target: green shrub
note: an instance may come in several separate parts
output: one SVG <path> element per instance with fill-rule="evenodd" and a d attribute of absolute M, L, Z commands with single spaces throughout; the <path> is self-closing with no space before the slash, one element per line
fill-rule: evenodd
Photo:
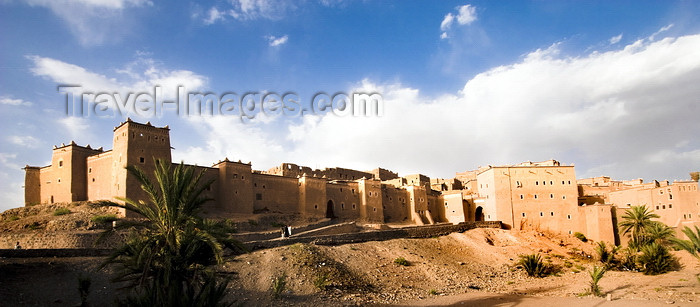
<path fill-rule="evenodd" d="M 436 295 L 438 294 L 437 290 L 433 289 L 430 289 L 428 293 L 430 294 L 428 295 Z"/>
<path fill-rule="evenodd" d="M 324 274 L 319 275 L 313 282 L 316 287 L 321 290 L 326 290 L 330 283 L 328 276 L 326 273 L 322 273 Z"/>
<path fill-rule="evenodd" d="M 590 272 L 589 273 L 591 277 L 590 288 L 589 290 L 592 295 L 597 296 L 602 296 L 602 294 L 599 286 L 598 283 L 603 276 L 606 271 L 605 267 L 602 267 L 594 266 Z"/>
<path fill-rule="evenodd" d="M 597 254 L 599 261 L 604 264 L 606 269 L 608 269 L 615 266 L 616 261 L 615 256 L 621 246 L 612 246 L 609 251 L 604 241 L 599 241 L 595 248 L 595 251 Z"/>
<path fill-rule="evenodd" d="M 7 219 L 10 221 L 15 221 L 20 219 L 21 218 L 15 215 L 12 216 L 11 216 Z"/>
<path fill-rule="evenodd" d="M 284 291 L 286 287 L 286 274 L 283 273 L 282 275 L 275 278 L 273 278 L 271 288 L 272 294 L 274 298 L 278 298 Z"/>
<path fill-rule="evenodd" d="M 53 216 L 59 216 L 69 214 L 72 212 L 67 208 L 58 208 L 53 212 Z"/>
<path fill-rule="evenodd" d="M 665 247 L 656 243 L 652 243 L 641 247 L 641 253 L 637 258 L 637 262 L 641 270 L 647 275 L 654 275 L 666 273 L 674 267 L 676 261 Z"/>
<path fill-rule="evenodd" d="M 549 274 L 549 269 L 547 265 L 543 261 L 540 254 L 531 254 L 527 255 L 519 255 L 520 259 L 518 263 L 520 265 L 524 268 L 528 275 L 534 277 L 543 277 Z"/>
<path fill-rule="evenodd" d="M 572 235 L 577 238 L 583 242 L 587 242 L 588 240 L 585 235 L 579 232 L 576 232 Z"/>
<path fill-rule="evenodd" d="M 105 215 L 98 215 L 91 218 L 92 221 L 98 224 L 108 224 L 113 222 L 114 221 L 118 220 L 117 216 L 114 214 L 107 214 Z"/>
<path fill-rule="evenodd" d="M 637 264 L 637 252 L 632 248 L 627 247 L 629 248 L 625 248 L 622 252 L 622 255 L 620 263 L 620 266 L 625 270 L 634 271 L 638 271 Z"/>
<path fill-rule="evenodd" d="M 395 259 L 394 260 L 393 262 L 398 265 L 404 266 L 408 266 L 411 264 L 403 257 L 399 257 Z"/>
<path fill-rule="evenodd" d="M 277 222 L 272 222 L 270 225 L 273 227 L 278 228 L 286 226 L 285 224 Z"/>

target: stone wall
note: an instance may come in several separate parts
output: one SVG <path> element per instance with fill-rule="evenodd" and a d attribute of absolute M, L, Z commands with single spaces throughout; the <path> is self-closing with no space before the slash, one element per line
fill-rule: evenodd
<path fill-rule="evenodd" d="M 8 233 L 0 234 L 0 249 L 14 249 L 16 242 L 19 242 L 23 249 L 57 249 L 96 248 L 113 248 L 119 244 L 122 239 L 120 235 L 116 234 L 110 236 L 106 238 L 97 245 L 96 242 L 101 233 L 100 231 L 68 232 L 70 231 L 44 232 L 38 232 Z"/>
<path fill-rule="evenodd" d="M 244 244 L 250 251 L 271 248 L 298 243 L 311 243 L 319 245 L 335 245 L 373 241 L 380 241 L 403 238 L 427 238 L 446 235 L 455 232 L 462 232 L 476 228 L 502 228 L 502 223 L 499 221 L 487 221 L 473 222 L 474 221 L 455 224 L 447 224 L 427 226 L 418 226 L 395 229 L 342 234 L 305 237 L 293 237 L 289 238 L 264 241 L 258 241 L 248 242 Z"/>

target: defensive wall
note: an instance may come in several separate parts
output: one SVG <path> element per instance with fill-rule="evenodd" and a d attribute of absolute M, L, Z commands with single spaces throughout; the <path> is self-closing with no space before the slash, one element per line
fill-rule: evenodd
<path fill-rule="evenodd" d="M 121 235 L 113 235 L 99 244 L 95 243 L 101 232 L 57 232 L 51 233 L 35 232 L 27 233 L 0 234 L 0 257 L 20 258 L 27 257 L 67 257 L 106 256 L 122 239 Z M 446 224 L 422 226 L 412 226 L 386 230 L 346 233 L 350 227 L 357 227 L 348 223 L 327 226 L 331 232 L 341 232 L 334 234 L 314 235 L 243 242 L 244 246 L 251 251 L 276 247 L 298 243 L 311 243 L 319 245 L 335 245 L 373 241 L 382 241 L 403 238 L 427 238 L 446 235 L 455 232 L 462 232 L 476 228 L 502 228 L 501 221 L 483 221 L 479 222 L 467 222 L 456 224 Z M 13 245 L 17 241 L 21 242 L 23 249 L 15 250 Z M 276 232 L 278 238 L 281 232 Z"/>

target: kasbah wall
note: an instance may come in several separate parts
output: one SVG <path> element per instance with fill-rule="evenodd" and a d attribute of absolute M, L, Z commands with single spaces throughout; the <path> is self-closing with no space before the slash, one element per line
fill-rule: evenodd
<path fill-rule="evenodd" d="M 421 174 L 403 176 L 382 168 L 366 172 L 341 168 L 314 169 L 289 163 L 285 163 L 266 171 L 252 170 L 251 163 L 233 162 L 226 158 L 210 167 L 192 166 L 205 172 L 205 179 L 216 180 L 204 193 L 215 200 L 207 204 L 205 208 L 209 215 L 252 214 L 267 212 L 295 214 L 379 223 L 399 223 L 419 225 L 471 221 L 501 221 L 506 229 L 537 229 L 569 234 L 581 232 L 591 239 L 619 243 L 626 240 L 618 235 L 617 222 L 631 205 L 645 205 L 661 216 L 659 220 L 675 229 L 680 236 L 682 227 L 700 225 L 700 194 L 696 181 L 654 181 L 646 184 L 642 180 L 618 181 L 603 177 L 576 180 L 574 165 L 563 165 L 555 160 L 534 163 L 530 162 L 507 166 L 487 166 L 472 171 L 460 172 L 452 179 L 433 179 Z M 124 168 L 133 164 L 151 175 L 155 169 L 154 160 L 159 159 L 171 163 L 170 129 L 127 120 L 114 128 L 113 150 L 80 146 L 72 142 L 53 149 L 51 165 L 42 167 L 25 166 L 25 204 L 104 200 L 119 197 L 146 199 L 138 184 Z"/>

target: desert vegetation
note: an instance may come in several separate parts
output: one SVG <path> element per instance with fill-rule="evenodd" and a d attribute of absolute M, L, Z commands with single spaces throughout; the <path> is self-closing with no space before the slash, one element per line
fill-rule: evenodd
<path fill-rule="evenodd" d="M 201 205 L 209 200 L 201 194 L 212 182 L 203 182 L 203 172 L 196 173 L 194 169 L 183 164 L 172 167 L 167 161 L 156 161 L 155 182 L 150 181 L 149 176 L 139 169 L 132 166 L 127 167 L 129 173 L 137 179 L 148 196 L 148 202 L 140 202 L 129 199 L 119 199 L 125 203 L 103 202 L 101 205 L 122 208 L 140 215 L 141 219 L 121 221 L 114 229 L 110 228 L 105 233 L 128 228 L 130 234 L 126 242 L 105 260 L 104 266 L 113 265 L 118 269 L 114 281 L 126 283 L 132 290 L 131 294 L 119 303 L 131 306 L 217 306 L 226 305 L 224 300 L 229 279 L 219 277 L 211 266 L 223 263 L 223 249 L 227 247 L 239 251 L 239 246 L 227 236 L 231 232 L 224 221 L 216 222 L 200 218 Z"/>

